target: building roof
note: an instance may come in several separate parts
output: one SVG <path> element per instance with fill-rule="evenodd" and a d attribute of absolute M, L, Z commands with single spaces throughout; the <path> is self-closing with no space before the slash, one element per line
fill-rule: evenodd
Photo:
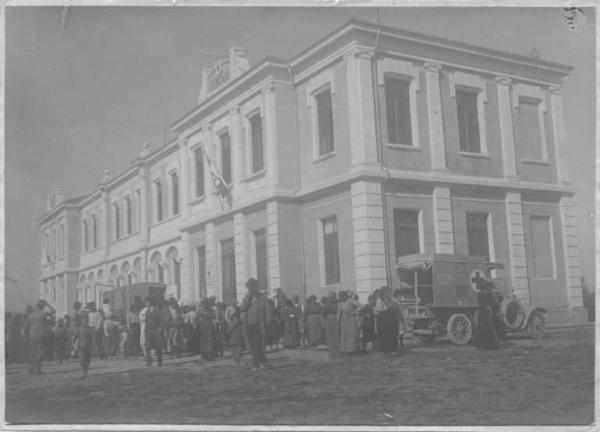
<path fill-rule="evenodd" d="M 89 194 L 88 195 L 84 195 L 77 197 L 68 199 L 58 204 L 53 208 L 45 213 L 40 217 L 39 217 L 37 221 L 38 225 L 41 225 L 65 207 L 70 206 L 75 206 L 84 200 Z"/>

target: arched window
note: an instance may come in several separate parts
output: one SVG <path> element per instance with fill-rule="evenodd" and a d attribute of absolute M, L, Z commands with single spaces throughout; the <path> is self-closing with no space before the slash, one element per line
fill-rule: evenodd
<path fill-rule="evenodd" d="M 114 207 L 114 233 L 115 239 L 119 239 L 120 237 L 120 213 L 119 204 L 115 202 L 113 205 Z"/>

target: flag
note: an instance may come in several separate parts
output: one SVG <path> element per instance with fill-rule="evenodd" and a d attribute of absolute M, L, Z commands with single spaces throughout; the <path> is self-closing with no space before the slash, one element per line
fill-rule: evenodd
<path fill-rule="evenodd" d="M 226 197 L 230 190 L 230 186 L 225 180 L 222 175 L 214 165 L 211 160 L 206 151 L 203 151 L 206 159 L 213 182 L 218 192 L 221 197 Z"/>

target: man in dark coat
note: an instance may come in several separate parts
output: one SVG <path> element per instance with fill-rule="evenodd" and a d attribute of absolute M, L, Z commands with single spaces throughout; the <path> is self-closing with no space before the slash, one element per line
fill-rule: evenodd
<path fill-rule="evenodd" d="M 152 348 L 156 351 L 157 363 L 160 367 L 162 364 L 162 352 L 164 345 L 164 331 L 166 324 L 158 304 L 163 303 L 163 301 L 159 299 L 152 299 L 149 306 L 147 308 L 145 318 L 145 340 L 146 362 L 147 366 L 151 366 L 153 362 L 151 352 Z"/>
<path fill-rule="evenodd" d="M 41 374 L 41 365 L 43 356 L 44 338 L 48 336 L 52 332 L 49 326 L 50 318 L 56 311 L 44 300 L 39 300 L 37 304 L 36 310 L 28 315 L 25 324 L 25 335 L 29 343 L 29 360 L 30 366 L 29 370 L 31 374 Z M 50 311 L 45 311 L 47 306 Z"/>
<path fill-rule="evenodd" d="M 240 309 L 245 312 L 245 316 L 248 339 L 252 355 L 253 371 L 259 370 L 260 366 L 267 367 L 268 363 L 264 353 L 264 342 L 266 339 L 269 319 L 268 312 L 267 298 L 265 294 L 259 292 L 258 280 L 251 278 L 246 282 L 246 286 L 248 292 L 242 303 Z"/>

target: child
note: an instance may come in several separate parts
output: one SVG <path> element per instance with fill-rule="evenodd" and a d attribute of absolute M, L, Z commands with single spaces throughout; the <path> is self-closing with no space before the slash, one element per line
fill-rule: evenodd
<path fill-rule="evenodd" d="M 239 312 L 234 313 L 236 314 L 231 315 L 231 327 L 227 333 L 228 343 L 231 349 L 231 354 L 234 361 L 237 366 L 241 368 L 241 360 L 242 354 L 244 347 L 244 334 L 242 321 L 241 321 Z"/>
<path fill-rule="evenodd" d="M 89 326 L 89 318 L 87 313 L 81 314 L 81 326 L 77 329 L 78 351 L 78 355 L 83 372 L 82 378 L 86 379 L 91 357 L 93 342 L 93 335 L 94 329 Z"/>
<path fill-rule="evenodd" d="M 55 346 L 56 356 L 60 364 L 62 364 L 66 356 L 67 352 L 68 328 L 64 324 L 64 319 L 58 319 L 56 327 L 54 328 Z"/>

